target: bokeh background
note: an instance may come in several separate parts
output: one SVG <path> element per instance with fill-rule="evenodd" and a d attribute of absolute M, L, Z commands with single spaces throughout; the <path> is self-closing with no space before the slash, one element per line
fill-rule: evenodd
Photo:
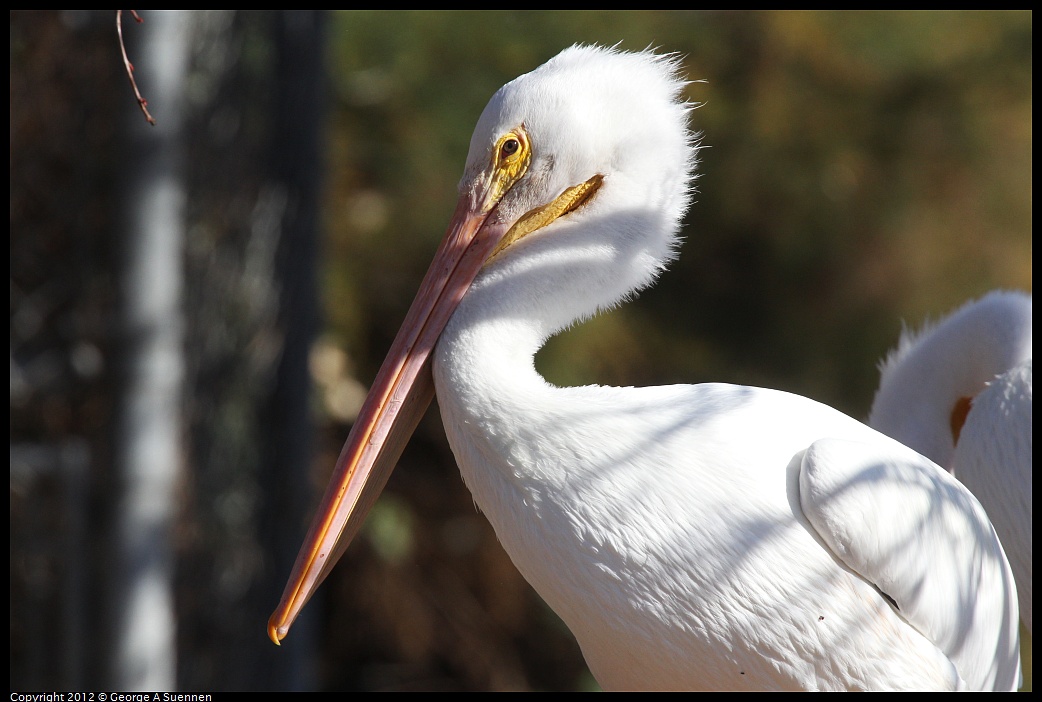
<path fill-rule="evenodd" d="M 335 456 L 450 217 L 472 126 L 498 86 L 579 41 L 677 52 L 684 57 L 694 125 L 704 136 L 697 200 L 687 218 L 679 261 L 640 299 L 554 338 L 536 362 L 552 382 L 634 385 L 718 381 L 776 387 L 809 396 L 863 419 L 878 381 L 877 365 L 901 331 L 996 288 L 1032 290 L 1032 16 L 1030 12 L 635 12 L 142 11 L 143 25 L 123 17 L 128 52 L 156 128 L 138 111 L 120 54 L 114 11 L 10 12 L 11 689 L 348 690 L 465 690 L 596 689 L 569 633 L 517 574 L 460 479 L 432 405 L 368 524 L 280 649 L 268 642 L 264 631 Z"/>

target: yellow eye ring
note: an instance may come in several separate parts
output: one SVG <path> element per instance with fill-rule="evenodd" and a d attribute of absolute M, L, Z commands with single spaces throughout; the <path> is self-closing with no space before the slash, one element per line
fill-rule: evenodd
<path fill-rule="evenodd" d="M 525 174 L 531 162 L 532 156 L 532 149 L 523 125 L 499 137 L 490 153 L 490 169 L 487 173 L 485 191 L 481 198 L 481 212 L 488 212 Z"/>
<path fill-rule="evenodd" d="M 527 159 L 528 149 L 528 145 L 526 137 L 523 131 L 516 130 L 502 136 L 498 141 L 495 153 L 496 165 L 499 167 L 510 166 L 515 163 L 520 159 Z"/>

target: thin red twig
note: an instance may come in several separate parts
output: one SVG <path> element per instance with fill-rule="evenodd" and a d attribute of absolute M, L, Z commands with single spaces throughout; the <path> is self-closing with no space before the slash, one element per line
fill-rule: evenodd
<path fill-rule="evenodd" d="M 134 68 L 128 58 L 123 38 L 122 29 L 122 10 L 116 10 L 116 18 L 117 30 L 123 59 L 131 85 L 133 89 L 140 108 L 149 124 L 156 126 L 156 121 L 149 113 L 147 107 L 147 100 L 143 98 L 138 88 L 133 74 Z M 139 23 L 143 22 L 142 18 L 137 14 L 135 10 L 130 10 L 135 20 Z"/>

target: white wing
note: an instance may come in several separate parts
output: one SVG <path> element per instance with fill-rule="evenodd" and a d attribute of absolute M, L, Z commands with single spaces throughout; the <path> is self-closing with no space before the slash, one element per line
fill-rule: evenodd
<path fill-rule="evenodd" d="M 981 505 L 961 484 L 929 460 L 897 443 L 865 443 L 827 438 L 813 443 L 805 454 L 800 475 L 801 504 L 808 519 L 839 559 L 890 598 L 900 615 L 953 659 L 970 689 L 1016 690 L 1020 678 L 1017 629 L 1018 617 L 1014 580 L 997 537 Z"/>

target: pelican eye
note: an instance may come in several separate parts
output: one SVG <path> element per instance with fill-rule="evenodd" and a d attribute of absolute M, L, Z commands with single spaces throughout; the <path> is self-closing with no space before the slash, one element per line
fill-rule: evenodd
<path fill-rule="evenodd" d="M 491 153 L 491 167 L 486 176 L 487 180 L 486 190 L 481 200 L 481 211 L 487 212 L 523 177 L 531 162 L 532 156 L 532 149 L 523 125 L 503 135 L 496 141 Z"/>
<path fill-rule="evenodd" d="M 505 159 L 514 154 L 520 149 L 520 142 L 514 138 L 509 138 L 501 145 L 501 158 Z"/>
<path fill-rule="evenodd" d="M 515 131 L 506 134 L 499 139 L 496 160 L 499 167 L 509 167 L 527 158 L 528 151 L 527 142 L 523 133 Z"/>

